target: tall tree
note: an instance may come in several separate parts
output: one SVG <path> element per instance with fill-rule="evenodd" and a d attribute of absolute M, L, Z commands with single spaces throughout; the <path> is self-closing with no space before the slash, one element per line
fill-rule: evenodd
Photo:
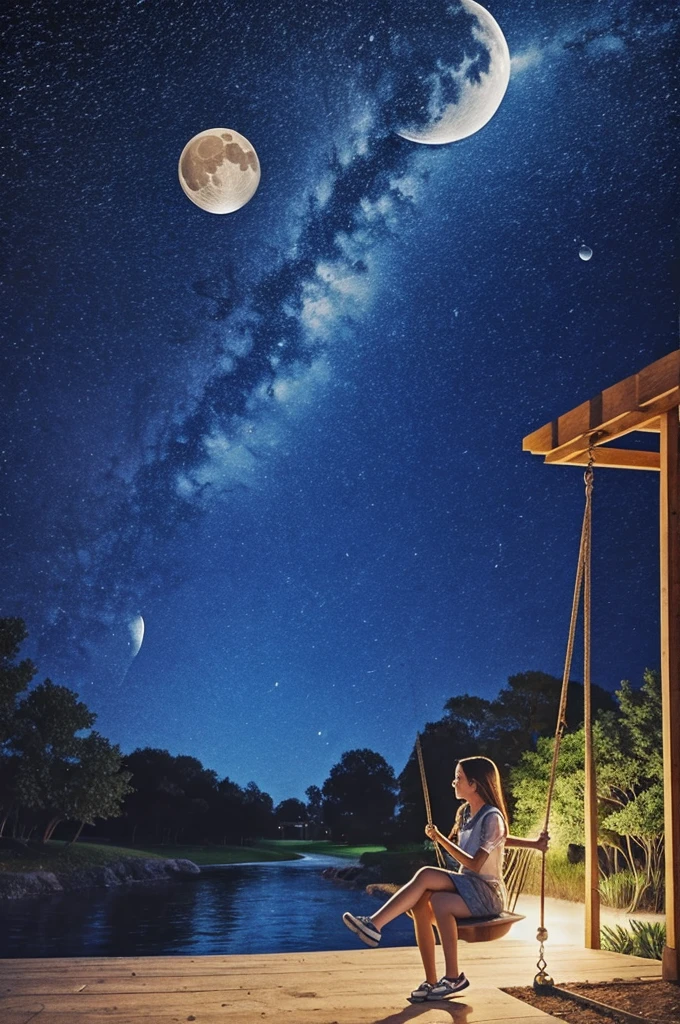
<path fill-rule="evenodd" d="M 82 737 L 81 732 L 91 729 L 96 717 L 73 691 L 47 680 L 32 691 L 20 702 L 15 715 L 15 732 L 10 743 L 16 756 L 15 790 L 21 803 L 40 812 L 44 820 L 43 842 L 49 840 L 60 821 L 75 820 L 82 824 L 120 813 L 122 798 L 129 789 L 129 777 L 121 772 L 121 751 L 96 732 Z"/>
<path fill-rule="evenodd" d="M 323 795 L 320 788 L 315 785 L 311 785 L 304 791 L 308 801 L 306 806 L 307 814 L 307 819 L 311 825 L 320 826 L 323 822 Z"/>
<path fill-rule="evenodd" d="M 616 694 L 618 711 L 600 711 L 593 728 L 597 776 L 601 843 L 609 852 L 611 872 L 623 867 L 629 872 L 635 892 L 633 903 L 637 903 L 646 895 L 657 907 L 661 904 L 664 818 L 660 683 L 658 673 L 646 671 L 642 686 L 635 689 L 625 680 Z M 551 834 L 555 845 L 583 844 L 584 733 L 582 728 L 563 737 L 558 762 L 551 821 Z M 519 832 L 532 830 L 541 822 L 553 753 L 553 740 L 546 737 L 539 740 L 536 751 L 527 751 L 511 774 L 511 784 L 516 803 L 516 827 Z"/>
<path fill-rule="evenodd" d="M 125 800 L 124 813 L 132 828 L 132 842 L 139 838 L 158 843 L 176 841 L 190 823 L 192 815 L 192 784 L 201 780 L 202 764 L 194 758 L 175 757 L 166 750 L 151 748 L 142 748 L 134 751 L 125 758 L 125 769 L 131 773 L 134 792 Z"/>
<path fill-rule="evenodd" d="M 244 812 L 245 795 L 243 789 L 236 783 L 226 777 L 218 782 L 214 819 L 215 837 L 224 842 L 238 842 L 249 833 L 245 825 Z"/>
<path fill-rule="evenodd" d="M 121 816 L 123 799 L 133 791 L 129 784 L 131 774 L 121 770 L 122 755 L 119 747 L 110 743 L 106 738 L 93 731 L 86 737 L 78 738 L 77 761 L 71 770 L 68 790 L 65 795 L 64 810 L 65 817 L 79 823 L 73 842 L 77 840 L 85 824 L 94 825 L 97 819 L 106 819 Z"/>
<path fill-rule="evenodd" d="M 18 696 L 27 688 L 35 675 L 36 669 L 32 662 L 26 658 L 17 664 L 16 660 L 21 646 L 28 634 L 23 620 L 18 618 L 0 618 L 0 838 L 4 833 L 5 826 L 10 814 L 17 809 L 16 777 L 19 765 L 18 757 L 10 750 L 9 742 L 14 732 Z"/>
<path fill-rule="evenodd" d="M 36 673 L 36 667 L 28 658 L 16 664 L 16 660 L 21 646 L 28 636 L 24 621 L 19 618 L 0 618 L 0 749 L 12 732 L 17 696 L 26 690 Z"/>
<path fill-rule="evenodd" d="M 553 735 L 556 728 L 562 684 L 562 680 L 543 672 L 530 671 L 510 676 L 506 687 L 501 689 L 494 703 L 494 715 L 502 732 L 503 744 L 506 754 L 504 761 L 510 764 L 515 764 L 525 750 L 534 749 L 539 737 Z M 568 730 L 576 730 L 583 722 L 584 702 L 583 685 L 571 680 L 568 685 L 566 719 Z M 593 716 L 604 710 L 613 710 L 616 706 L 612 694 L 593 683 L 591 690 Z"/>
<path fill-rule="evenodd" d="M 554 735 L 562 682 L 557 678 L 536 670 L 511 676 L 494 700 L 468 694 L 456 695 L 445 702 L 443 719 L 427 724 L 420 735 L 434 822 L 447 831 L 454 817 L 456 805 L 450 786 L 456 761 L 465 756 L 484 755 L 496 761 L 506 788 L 511 768 L 518 763 L 525 752 L 535 750 L 542 736 Z M 425 806 L 415 746 L 399 778 L 401 808 L 399 818 L 400 834 L 416 841 L 422 837 L 425 820 Z M 578 682 L 570 682 L 568 691 L 567 718 L 570 728 L 576 728 L 583 719 L 583 688 Z M 596 710 L 611 710 L 615 705 L 612 695 L 593 685 L 593 705 Z"/>
<path fill-rule="evenodd" d="M 448 832 L 453 822 L 457 805 L 451 785 L 456 762 L 459 758 L 482 752 L 485 748 L 479 739 L 474 738 L 466 722 L 449 714 L 437 723 L 428 723 L 421 733 L 421 746 L 433 819 L 443 832 Z M 415 746 L 399 778 L 399 833 L 405 838 L 415 841 L 423 841 L 426 816 L 423 790 Z"/>
<path fill-rule="evenodd" d="M 287 798 L 280 802 L 274 809 L 274 814 L 277 822 L 298 823 L 307 822 L 307 807 L 304 802 L 296 798 Z"/>
<path fill-rule="evenodd" d="M 273 801 L 270 795 L 259 788 L 256 783 L 251 781 L 244 787 L 244 821 L 245 835 L 251 838 L 272 837 L 276 836 L 276 823 L 273 811 Z"/>
<path fill-rule="evenodd" d="M 339 763 L 333 767 L 322 788 L 324 800 L 324 819 L 332 830 L 335 838 L 343 837 L 356 842 L 380 841 L 392 833 L 394 826 L 394 815 L 397 797 L 397 785 L 393 770 L 381 755 L 368 748 L 345 751 Z"/>

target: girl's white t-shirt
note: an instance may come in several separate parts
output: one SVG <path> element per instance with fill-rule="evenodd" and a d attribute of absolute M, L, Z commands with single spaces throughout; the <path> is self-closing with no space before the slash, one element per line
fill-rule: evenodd
<path fill-rule="evenodd" d="M 488 857 L 479 874 L 482 878 L 502 882 L 503 871 L 504 846 L 507 833 L 507 829 L 503 816 L 498 808 L 492 805 L 484 805 L 480 810 L 461 825 L 457 842 L 461 849 L 473 857 L 480 848 L 488 852 Z M 470 872 L 471 869 L 463 867 L 462 872 Z"/>

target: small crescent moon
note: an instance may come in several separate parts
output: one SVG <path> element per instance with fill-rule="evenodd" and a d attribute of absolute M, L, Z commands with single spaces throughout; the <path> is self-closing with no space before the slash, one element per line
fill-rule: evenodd
<path fill-rule="evenodd" d="M 141 648 L 144 636 L 145 628 L 145 624 L 142 616 L 138 615 L 129 621 L 128 626 L 130 637 L 130 653 L 133 658 L 138 654 Z"/>

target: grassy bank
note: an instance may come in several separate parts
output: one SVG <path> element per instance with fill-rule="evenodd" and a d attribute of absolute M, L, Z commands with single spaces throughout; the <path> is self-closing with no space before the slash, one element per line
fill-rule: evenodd
<path fill-rule="evenodd" d="M 261 848 L 280 851 L 286 850 L 296 854 L 314 854 L 355 859 L 359 859 L 363 854 L 381 852 L 386 848 L 380 845 L 356 846 L 333 843 L 327 840 L 264 840 L 259 844 Z"/>
<path fill-rule="evenodd" d="M 38 871 L 67 872 L 89 867 L 98 867 L 117 860 L 130 857 L 152 858 L 160 855 L 136 849 L 81 843 L 72 845 L 59 841 L 51 841 L 44 844 L 36 842 L 24 844 L 9 842 L 3 842 L 0 846 L 0 872 L 27 872 Z"/>
<path fill-rule="evenodd" d="M 190 860 L 199 866 L 275 861 L 288 861 L 298 859 L 298 853 L 273 849 L 259 843 L 252 846 L 208 845 L 164 846 L 149 846 L 145 848 L 155 855 L 170 858 L 182 858 Z"/>
<path fill-rule="evenodd" d="M 79 841 L 73 845 L 60 841 L 51 841 L 45 844 L 34 842 L 24 844 L 7 840 L 0 840 L 0 872 L 20 872 L 49 871 L 60 873 L 101 866 L 130 857 L 168 859 L 188 859 L 199 866 L 295 860 L 304 854 L 316 854 L 358 860 L 364 853 L 375 854 L 385 850 L 383 846 L 351 846 L 331 843 L 327 841 L 265 840 L 248 846 L 200 845 L 147 845 L 143 847 L 123 847 Z"/>
<path fill-rule="evenodd" d="M 97 867 L 132 857 L 147 859 L 188 859 L 200 866 L 241 863 L 257 861 L 277 861 L 298 859 L 299 854 L 294 850 L 276 849 L 274 845 L 260 846 L 168 846 L 122 847 L 82 842 L 71 845 L 65 842 L 51 841 L 45 844 L 37 843 L 22 844 L 8 842 L 0 843 L 0 872 L 18 872 L 51 871 L 57 873 L 75 871 L 88 867 Z"/>

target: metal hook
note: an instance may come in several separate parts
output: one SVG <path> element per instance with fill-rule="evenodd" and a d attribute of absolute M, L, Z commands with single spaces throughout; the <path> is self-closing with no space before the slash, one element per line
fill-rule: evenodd
<path fill-rule="evenodd" d="M 594 443 L 595 439 L 601 435 L 601 432 L 596 432 L 589 436 L 588 459 L 587 467 L 584 473 L 584 482 L 586 486 L 586 490 L 589 492 L 592 490 L 594 478 L 594 472 L 593 468 L 595 463 L 594 453 L 595 447 Z"/>

